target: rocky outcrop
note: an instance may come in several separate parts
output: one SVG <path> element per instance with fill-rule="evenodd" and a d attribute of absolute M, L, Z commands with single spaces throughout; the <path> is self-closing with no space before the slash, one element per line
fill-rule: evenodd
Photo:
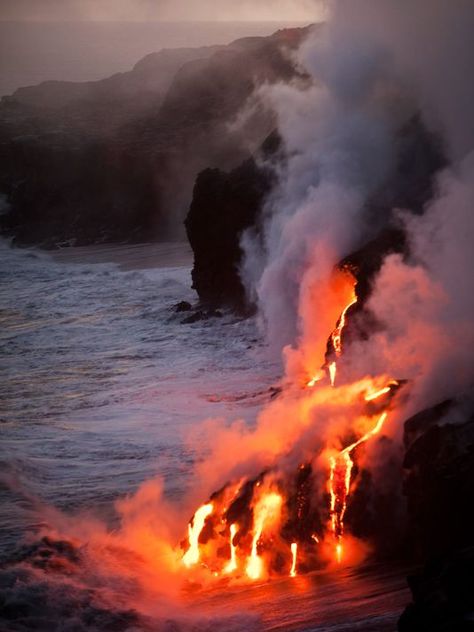
<path fill-rule="evenodd" d="M 421 556 L 438 555 L 474 544 L 474 514 L 471 510 L 469 499 L 474 497 L 474 414 L 465 412 L 460 404 L 447 401 L 408 420 L 405 425 L 406 452 L 403 466 L 406 473 L 404 487 L 412 529 Z"/>
<path fill-rule="evenodd" d="M 467 402 L 446 401 L 413 417 L 405 423 L 405 438 L 406 452 L 404 462 L 405 477 L 404 486 L 412 534 L 418 559 L 427 560 L 423 570 L 409 577 L 408 581 L 413 597 L 413 603 L 408 606 L 399 621 L 399 632 L 454 632 L 472 629 L 474 612 L 474 513 L 471 506 L 474 495 L 474 416 L 472 406 Z"/>
<path fill-rule="evenodd" d="M 0 217 L 0 232 L 13 236 L 17 244 L 37 244 L 50 248 L 59 243 L 84 244 L 107 241 L 138 241 L 177 237 L 188 207 L 196 174 L 206 167 L 234 168 L 248 156 L 249 149 L 257 148 L 274 126 L 270 116 L 261 112 L 250 118 L 243 129 L 230 125 L 253 92 L 255 84 L 291 78 L 296 72 L 289 50 L 297 46 L 306 34 L 305 28 L 277 32 L 273 36 L 238 40 L 227 46 L 167 50 L 147 56 L 130 71 L 94 83 L 46 82 L 38 86 L 20 89 L 0 102 L 0 193 L 7 197 L 11 212 Z"/>
<path fill-rule="evenodd" d="M 399 632 L 467 632 L 473 630 L 474 606 L 474 592 L 472 588 L 474 581 L 474 547 L 458 550 L 452 554 L 430 559 L 421 572 L 408 578 L 409 586 L 413 596 L 413 602 L 405 610 L 399 620 L 398 625 Z"/>
<path fill-rule="evenodd" d="M 246 306 L 245 293 L 239 274 L 239 268 L 242 257 L 240 238 L 245 229 L 255 226 L 266 195 L 271 187 L 272 176 L 270 171 L 259 168 L 253 159 L 249 159 L 239 167 L 229 173 L 214 169 L 208 169 L 200 173 L 195 184 L 192 203 L 185 223 L 188 238 L 194 252 L 194 265 L 192 273 L 193 287 L 197 292 L 201 301 L 213 305 L 228 305 L 241 309 Z"/>

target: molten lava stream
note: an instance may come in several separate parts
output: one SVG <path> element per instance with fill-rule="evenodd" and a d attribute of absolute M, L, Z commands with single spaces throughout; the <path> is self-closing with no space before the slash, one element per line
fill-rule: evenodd
<path fill-rule="evenodd" d="M 329 460 L 330 464 L 329 482 L 331 529 L 336 541 L 335 557 L 338 563 L 342 562 L 343 551 L 344 517 L 347 507 L 347 501 L 350 492 L 351 476 L 353 466 L 353 462 L 350 455 L 353 450 L 359 445 L 365 442 L 371 437 L 380 432 L 385 422 L 388 413 L 384 411 L 378 420 L 375 426 L 358 440 L 345 448 L 335 457 L 331 456 Z M 378 396 L 384 394 L 379 391 Z"/>
<path fill-rule="evenodd" d="M 291 545 L 292 563 L 290 571 L 290 577 L 295 577 L 297 574 L 296 568 L 297 562 L 297 543 L 293 542 Z"/>
<path fill-rule="evenodd" d="M 252 579 L 259 579 L 263 574 L 264 568 L 262 559 L 258 554 L 258 544 L 262 535 L 263 529 L 266 523 L 275 520 L 279 515 L 282 503 L 282 498 L 278 493 L 272 492 L 263 496 L 254 508 L 254 528 L 251 552 L 247 562 L 246 571 L 247 575 Z"/>
<path fill-rule="evenodd" d="M 206 534 L 202 539 L 204 559 L 202 566 L 207 567 L 214 576 L 223 575 L 256 580 L 265 577 L 268 570 L 283 569 L 293 578 L 298 574 L 298 568 L 307 569 L 314 563 L 307 554 L 309 537 L 318 543 L 318 536 L 305 534 L 306 525 L 291 526 L 292 539 L 288 541 L 279 529 L 283 503 L 283 496 L 275 491 L 262 491 L 263 473 L 253 481 L 243 478 L 237 482 L 228 484 L 211 496 L 212 501 L 198 508 L 188 528 L 188 548 L 181 561 L 188 569 L 201 561 L 199 540 L 208 519 Z M 396 380 L 389 380 L 382 386 L 383 375 L 376 379 L 367 378 L 332 389 L 324 386 L 308 399 L 309 407 L 335 408 L 337 417 L 346 418 L 344 406 L 349 410 L 347 419 L 354 419 L 352 430 L 362 437 L 329 457 L 328 489 L 330 500 L 329 513 L 330 517 L 329 530 L 335 543 L 335 559 L 339 564 L 344 556 L 344 522 L 352 481 L 353 461 L 351 457 L 353 450 L 381 430 L 387 417 L 386 411 L 394 389 L 400 385 Z M 341 302 L 346 303 L 329 338 L 329 348 L 325 364 L 305 385 L 311 388 L 328 376 L 332 387 L 336 384 L 336 361 L 342 354 L 342 338 L 349 308 L 357 302 L 354 277 L 345 273 L 338 277 L 337 287 L 341 289 L 340 300 L 333 301 L 331 309 L 336 314 Z M 287 515 L 291 503 L 285 507 L 283 527 L 305 519 L 301 514 Z M 286 543 L 287 565 L 281 561 L 284 542 L 291 542 L 290 548 Z M 354 418 L 354 407 L 364 405 L 364 413 Z M 366 432 L 367 424 L 373 424 L 373 414 L 380 415 L 372 429 Z M 286 474 L 275 468 L 272 473 L 285 478 Z"/>
<path fill-rule="evenodd" d="M 357 298 L 355 291 L 356 280 L 351 275 L 352 291 L 351 298 L 348 304 L 344 308 L 341 313 L 335 327 L 330 336 L 331 347 L 335 358 L 339 358 L 342 353 L 342 335 L 346 322 L 346 318 L 349 308 L 357 302 Z M 331 386 L 335 386 L 336 375 L 337 369 L 336 364 L 336 360 L 332 360 L 327 366 L 327 371 L 329 375 Z M 306 384 L 307 387 L 312 387 L 324 377 L 324 371 L 322 370 L 312 376 Z"/>
<path fill-rule="evenodd" d="M 223 570 L 224 573 L 228 574 L 233 572 L 237 569 L 237 565 L 236 548 L 233 542 L 233 540 L 238 530 L 238 525 L 234 523 L 230 525 L 230 558 Z"/>
<path fill-rule="evenodd" d="M 357 302 L 357 297 L 354 290 L 353 292 L 352 299 L 346 306 L 342 312 L 335 329 L 334 330 L 331 335 L 332 346 L 337 357 L 341 356 L 342 350 L 342 332 L 345 326 L 346 322 L 346 315 L 349 308 Z M 354 281 L 354 288 L 355 286 L 355 279 Z"/>
<path fill-rule="evenodd" d="M 199 541 L 199 537 L 207 517 L 212 513 L 214 508 L 212 503 L 209 503 L 200 507 L 195 513 L 192 522 L 188 526 L 188 531 L 189 547 L 182 559 L 184 565 L 188 568 L 198 563 L 200 558 Z"/>
<path fill-rule="evenodd" d="M 337 369 L 335 360 L 334 361 L 330 363 L 328 367 L 330 379 L 331 386 L 335 386 L 336 373 Z"/>

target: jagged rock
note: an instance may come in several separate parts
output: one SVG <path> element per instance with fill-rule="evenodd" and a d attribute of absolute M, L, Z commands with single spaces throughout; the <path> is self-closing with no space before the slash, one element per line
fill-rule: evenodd
<path fill-rule="evenodd" d="M 450 552 L 456 548 L 474 545 L 474 514 L 467 499 L 474 497 L 474 417 L 472 413 L 463 421 L 457 420 L 456 406 L 447 404 L 443 403 L 407 421 L 405 439 L 407 447 L 403 465 L 405 471 L 404 492 L 407 498 L 408 511 L 418 550 L 422 557 Z M 439 423 L 443 408 L 445 412 L 443 423 Z M 414 434 L 414 426 L 418 428 L 418 433 Z M 431 424 L 427 421 L 431 414 Z M 449 420 L 454 416 L 454 422 Z"/>
<path fill-rule="evenodd" d="M 187 317 L 180 322 L 183 324 L 192 324 L 200 321 L 204 319 L 205 319 L 205 314 L 203 311 L 199 310 Z"/>
<path fill-rule="evenodd" d="M 207 312 L 207 316 L 210 318 L 222 318 L 223 316 L 223 314 L 220 310 L 216 309 L 212 309 Z"/>
<path fill-rule="evenodd" d="M 263 202 L 271 186 L 271 175 L 268 171 L 258 167 L 254 159 L 249 159 L 236 169 L 228 173 L 215 169 L 208 169 L 200 173 L 195 184 L 191 206 L 185 222 L 188 238 L 194 252 L 194 265 L 192 273 L 193 286 L 204 303 L 219 305 L 229 304 L 234 307 L 243 307 L 245 303 L 245 292 L 239 274 L 239 267 L 242 256 L 240 238 L 245 229 L 256 225 Z"/>
<path fill-rule="evenodd" d="M 187 301 L 179 301 L 174 307 L 174 311 L 178 313 L 182 312 L 189 311 L 192 309 L 192 305 Z"/>
<path fill-rule="evenodd" d="M 207 320 L 211 318 L 222 318 L 223 316 L 222 311 L 215 309 L 208 310 L 199 310 L 195 312 L 186 318 L 181 321 L 182 324 L 192 324 L 203 320 Z"/>

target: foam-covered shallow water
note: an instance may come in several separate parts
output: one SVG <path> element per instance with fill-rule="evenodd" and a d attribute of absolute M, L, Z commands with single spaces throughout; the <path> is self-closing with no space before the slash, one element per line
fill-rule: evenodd
<path fill-rule="evenodd" d="M 318 574 L 249 587 L 224 586 L 210 591 L 190 590 L 177 607 L 138 591 L 133 577 L 148 572 L 134 553 L 108 539 L 92 545 L 85 534 L 81 539 L 64 538 L 58 523 L 89 514 L 113 535 L 118 522 L 113 502 L 134 492 L 144 480 L 162 478 L 165 498 L 176 501 L 189 489 L 195 460 L 205 458 L 206 446 L 186 438 L 205 418 L 243 419 L 250 426 L 280 373 L 278 364 L 268 360 L 255 320 L 238 318 L 230 314 L 189 325 L 173 307 L 180 300 L 196 301 L 190 286 L 190 266 L 124 271 L 114 264 L 70 264 L 53 261 L 48 255 L 32 251 L 10 249 L 4 241 L 0 247 L 0 329 L 1 345 L 0 550 L 3 562 L 0 574 L 0 630 L 141 630 L 192 631 L 211 630 L 350 630 L 379 631 L 395 629 L 394 621 L 407 597 L 401 572 L 377 568 L 360 571 L 341 570 L 340 575 Z"/>

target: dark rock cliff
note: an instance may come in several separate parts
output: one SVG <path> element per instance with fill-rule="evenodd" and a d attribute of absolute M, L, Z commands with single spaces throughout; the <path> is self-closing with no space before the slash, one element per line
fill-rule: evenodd
<path fill-rule="evenodd" d="M 241 309 L 245 307 L 245 292 L 239 274 L 239 267 L 242 257 L 240 238 L 245 229 L 256 225 L 265 197 L 271 187 L 272 177 L 271 172 L 258 167 L 252 157 L 228 174 L 217 169 L 208 169 L 200 173 L 195 184 L 191 206 L 185 222 L 188 238 L 194 253 L 194 265 L 192 273 L 193 287 L 203 302 L 218 305 L 228 305 Z"/>
<path fill-rule="evenodd" d="M 407 579 L 414 599 L 406 609 L 399 621 L 399 632 L 459 632 L 472 629 L 474 613 L 474 515 L 472 509 L 472 499 L 474 495 L 474 416 L 472 404 L 447 401 L 418 414 L 405 423 L 405 438 L 406 452 L 404 462 L 405 477 L 404 490 L 407 500 L 410 529 L 414 541 L 418 560 L 425 560 L 424 568 Z"/>

